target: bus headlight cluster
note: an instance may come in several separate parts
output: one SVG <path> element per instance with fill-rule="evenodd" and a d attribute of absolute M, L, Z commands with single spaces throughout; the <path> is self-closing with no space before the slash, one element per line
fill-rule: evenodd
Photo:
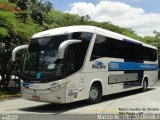
<path fill-rule="evenodd" d="M 58 84 L 58 83 L 56 84 L 54 83 L 54 86 L 52 86 L 52 84 L 51 85 L 52 87 L 48 89 L 52 91 L 55 91 L 58 90 L 66 86 L 66 83 Z M 58 85 L 57 84 L 58 84 Z"/>

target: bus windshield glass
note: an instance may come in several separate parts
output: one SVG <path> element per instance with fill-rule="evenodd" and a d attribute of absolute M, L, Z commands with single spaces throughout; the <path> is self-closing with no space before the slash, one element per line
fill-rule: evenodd
<path fill-rule="evenodd" d="M 46 37 L 38 38 L 31 39 L 28 49 L 28 51 L 25 57 L 23 64 L 22 76 L 24 81 L 25 80 L 31 82 L 47 82 L 57 80 L 64 78 L 64 76 L 71 74 L 76 71 L 82 67 L 83 63 L 89 44 L 92 37 L 92 33 L 82 32 L 74 32 L 72 33 L 71 33 L 60 35 Z M 62 59 L 58 59 L 58 49 L 61 43 L 67 40 L 71 40 L 72 39 L 82 40 L 82 42 L 76 47 L 72 47 L 76 45 L 69 45 L 71 46 L 66 48 L 65 57 Z"/>
<path fill-rule="evenodd" d="M 32 39 L 30 45 L 29 43 L 28 53 L 25 58 L 23 66 L 23 75 L 29 78 L 36 78 L 38 81 L 38 79 L 49 78 L 53 78 L 61 76 L 63 73 L 63 65 L 62 60 L 58 59 L 58 48 L 60 44 L 64 41 L 68 39 L 68 35 L 58 35 L 60 36 L 56 36 L 46 37 L 42 38 Z"/>

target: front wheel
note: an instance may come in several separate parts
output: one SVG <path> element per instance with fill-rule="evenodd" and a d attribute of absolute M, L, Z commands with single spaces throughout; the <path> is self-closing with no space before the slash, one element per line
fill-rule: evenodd
<path fill-rule="evenodd" d="M 90 89 L 88 102 L 93 104 L 96 103 L 100 102 L 102 95 L 102 90 L 100 86 L 96 85 L 92 85 L 91 89 Z"/>

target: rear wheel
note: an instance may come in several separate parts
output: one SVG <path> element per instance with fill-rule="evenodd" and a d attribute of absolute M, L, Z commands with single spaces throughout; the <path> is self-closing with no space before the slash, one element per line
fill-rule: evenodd
<path fill-rule="evenodd" d="M 102 88 L 99 86 L 95 84 L 96 85 L 92 85 L 89 93 L 89 97 L 88 102 L 93 104 L 96 103 L 100 102 L 102 95 Z"/>
<path fill-rule="evenodd" d="M 148 88 L 146 87 L 148 87 L 147 80 L 144 80 L 143 83 L 142 90 L 143 92 L 147 91 Z"/>

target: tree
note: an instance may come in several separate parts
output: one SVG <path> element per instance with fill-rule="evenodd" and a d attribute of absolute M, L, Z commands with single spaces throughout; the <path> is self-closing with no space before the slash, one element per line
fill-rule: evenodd
<path fill-rule="evenodd" d="M 155 39 L 153 44 L 158 48 L 158 52 L 159 64 L 160 65 L 160 32 L 154 31 L 153 34 L 155 35 L 154 38 Z M 159 66 L 159 67 L 160 67 L 160 66 Z"/>
<path fill-rule="evenodd" d="M 28 7 L 29 1 L 27 0 L 9 0 L 9 2 L 17 4 L 16 5 L 16 14 L 22 19 L 23 23 L 26 23 L 28 16 Z"/>
<path fill-rule="evenodd" d="M 23 23 L 27 23 L 26 22 L 28 18 L 32 18 L 34 22 L 40 25 L 43 25 L 44 20 L 47 16 L 51 9 L 52 11 L 53 7 L 51 6 L 53 6 L 49 1 L 37 0 L 8 0 L 11 2 L 16 4 L 17 11 L 16 15 L 17 14 L 23 22 Z"/>
<path fill-rule="evenodd" d="M 122 34 L 135 39 L 143 41 L 143 38 L 137 35 L 132 29 L 128 28 L 123 28 L 112 24 L 110 21 L 106 22 L 100 22 L 92 21 L 90 16 L 89 15 L 83 16 L 79 16 L 75 14 L 64 13 L 57 10 L 52 10 L 48 13 L 48 17 L 46 17 L 44 21 L 45 21 L 45 23 L 46 29 L 50 29 L 58 27 L 68 26 L 73 25 L 88 25 L 100 27 L 108 30 Z"/>
<path fill-rule="evenodd" d="M 51 3 L 47 1 L 43 2 L 42 0 L 31 0 L 29 3 L 29 10 L 31 14 L 30 13 L 31 18 L 35 21 L 34 22 L 40 25 L 43 25 L 43 23 L 48 14 L 52 8 L 52 4 Z"/>
<path fill-rule="evenodd" d="M 144 42 L 151 45 L 156 46 L 158 49 L 158 59 L 159 69 L 160 67 L 160 32 L 155 31 L 153 32 L 154 36 L 146 36 L 143 38 L 143 42 Z M 160 78 L 160 73 L 159 76 Z"/>
<path fill-rule="evenodd" d="M 45 18 L 45 23 L 46 29 L 52 29 L 57 27 L 61 27 L 75 25 L 82 25 L 81 17 L 80 16 L 67 13 L 63 13 L 59 11 L 55 10 L 51 10 L 53 11 L 50 11 L 47 18 Z"/>
<path fill-rule="evenodd" d="M 23 44 L 25 44 L 31 35 L 34 33 L 42 30 L 43 29 L 36 24 L 35 24 L 31 21 L 29 21 L 25 24 L 21 23 L 21 21 L 17 19 L 16 12 L 15 4 L 9 2 L 5 0 L 1 3 L 2 7 L 4 5 L 8 7 L 1 9 L 0 14 L 0 52 L 0 74 L 2 78 L 0 85 L 1 86 L 2 84 L 5 88 L 6 89 L 13 73 L 14 67 L 14 65 L 11 60 L 11 54 L 14 47 Z"/>
<path fill-rule="evenodd" d="M 152 33 L 155 34 L 155 38 L 156 38 L 160 39 L 160 32 L 157 32 L 156 30 Z"/>

